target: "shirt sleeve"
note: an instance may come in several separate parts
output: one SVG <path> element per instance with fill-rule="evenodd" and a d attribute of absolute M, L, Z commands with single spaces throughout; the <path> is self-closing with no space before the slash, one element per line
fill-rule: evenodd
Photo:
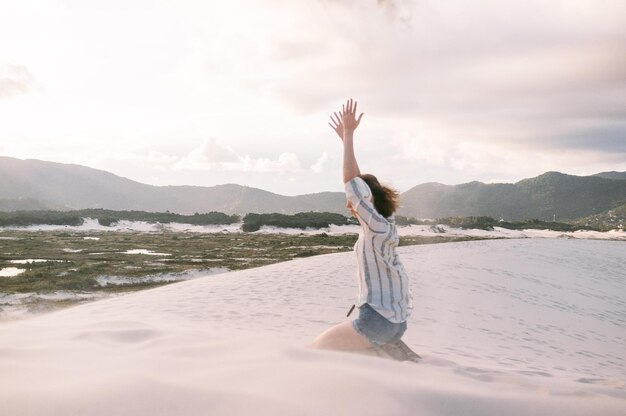
<path fill-rule="evenodd" d="M 362 225 L 367 226 L 372 232 L 381 233 L 387 232 L 390 223 L 380 214 L 376 210 L 373 204 L 372 193 L 366 182 L 361 178 L 357 176 L 349 181 L 345 185 L 346 197 L 356 212 L 358 218 Z"/>

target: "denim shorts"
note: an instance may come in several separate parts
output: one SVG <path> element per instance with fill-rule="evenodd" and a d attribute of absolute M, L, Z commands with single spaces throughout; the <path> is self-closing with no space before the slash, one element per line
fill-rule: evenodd
<path fill-rule="evenodd" d="M 359 309 L 359 317 L 351 323 L 357 332 L 367 338 L 373 346 L 378 347 L 384 344 L 399 340 L 407 329 L 407 325 L 406 321 L 401 323 L 395 323 L 391 322 L 376 311 L 369 304 L 365 303 Z"/>

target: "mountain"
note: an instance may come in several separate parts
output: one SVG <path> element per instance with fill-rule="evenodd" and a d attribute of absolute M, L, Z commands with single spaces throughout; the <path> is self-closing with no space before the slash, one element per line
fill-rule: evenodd
<path fill-rule="evenodd" d="M 402 215 L 420 218 L 436 218 L 458 216 L 480 216 L 487 215 L 496 218 L 504 217 L 508 219 L 513 217 L 524 216 L 524 212 L 519 203 L 520 196 L 513 184 L 486 184 L 474 181 L 465 184 L 455 185 L 445 185 L 437 183 L 428 183 L 419 185 L 401 194 L 401 206 L 398 213 Z"/>
<path fill-rule="evenodd" d="M 104 208 L 118 210 L 170 211 L 185 214 L 200 212 L 218 211 L 230 214 L 244 214 L 248 212 L 263 213 L 278 212 L 290 214 L 298 212 L 315 211 L 323 211 L 345 213 L 345 195 L 340 192 L 325 192 L 314 194 L 295 196 L 284 196 L 255 188 L 231 184 L 210 187 L 190 186 L 157 186 L 147 185 L 118 176 L 108 172 L 73 164 L 65 164 L 36 160 L 24 160 L 0 156 L 0 210 L 31 209 L 65 209 Z M 2 199 L 8 201 L 3 204 Z"/>
<path fill-rule="evenodd" d="M 604 172 L 598 173 L 592 176 L 596 176 L 608 179 L 615 179 L 626 180 L 626 172 L 607 171 L 609 172 Z"/>
<path fill-rule="evenodd" d="M 30 210 L 40 210 L 55 209 L 54 207 L 48 204 L 45 204 L 38 200 L 31 198 L 18 198 L 14 199 L 4 198 L 0 198 L 0 211 Z M 56 207 L 56 209 L 63 208 L 61 207 Z"/>
<path fill-rule="evenodd" d="M 568 175 L 557 172 L 548 172 L 534 178 L 525 179 L 514 184 L 485 184 L 477 181 L 459 185 L 444 185 L 436 183 L 429 183 L 416 186 L 402 194 L 402 206 L 399 210 L 399 214 L 421 218 L 433 218 L 453 216 L 488 216 L 510 220 L 536 219 L 545 220 L 569 220 L 602 212 L 616 207 L 626 202 L 626 181 L 595 176 L 580 176 Z"/>
<path fill-rule="evenodd" d="M 184 214 L 215 211 L 233 214 L 280 212 L 288 214 L 311 211 L 322 211 L 346 214 L 344 193 L 340 192 L 325 192 L 294 196 L 284 196 L 255 188 L 231 184 L 210 187 L 192 186 L 157 186 L 147 185 L 100 170 L 78 165 L 0 157 L 0 210 L 35 209 L 67 209 L 100 208 L 119 210 L 169 211 Z M 420 184 L 401 194 L 401 206 L 397 214 L 420 218 L 437 218 L 455 216 L 490 216 L 497 219 L 514 220 L 534 219 L 547 220 L 570 220 L 604 212 L 626 203 L 626 172 L 605 172 L 590 176 L 577 176 L 554 172 L 548 172 L 536 177 L 522 180 L 513 184 L 487 184 L 477 181 L 456 185 L 445 185 L 438 183 Z"/>

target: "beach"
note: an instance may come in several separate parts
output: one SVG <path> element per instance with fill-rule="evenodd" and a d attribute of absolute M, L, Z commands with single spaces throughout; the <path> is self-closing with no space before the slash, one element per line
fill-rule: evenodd
<path fill-rule="evenodd" d="M 345 415 L 555 415 L 623 415 L 626 408 L 626 277 L 624 242 L 561 238 L 488 240 L 403 247 L 397 249 L 411 278 L 414 308 L 404 340 L 424 358 L 419 364 L 339 352 L 307 350 L 306 345 L 325 329 L 344 320 L 356 292 L 353 253 L 337 253 L 289 261 L 251 269 L 213 275 L 107 299 L 0 325 L 0 401 L 4 415 L 159 415 L 164 414 Z"/>

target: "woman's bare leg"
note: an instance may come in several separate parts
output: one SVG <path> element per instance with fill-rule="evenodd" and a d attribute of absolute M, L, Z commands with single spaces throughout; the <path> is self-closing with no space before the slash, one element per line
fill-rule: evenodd
<path fill-rule="evenodd" d="M 310 348 L 335 350 L 344 351 L 364 351 L 373 349 L 373 345 L 363 336 L 357 332 L 352 325 L 352 321 L 347 321 L 334 326 L 325 331 L 314 340 L 312 344 L 309 345 Z"/>

